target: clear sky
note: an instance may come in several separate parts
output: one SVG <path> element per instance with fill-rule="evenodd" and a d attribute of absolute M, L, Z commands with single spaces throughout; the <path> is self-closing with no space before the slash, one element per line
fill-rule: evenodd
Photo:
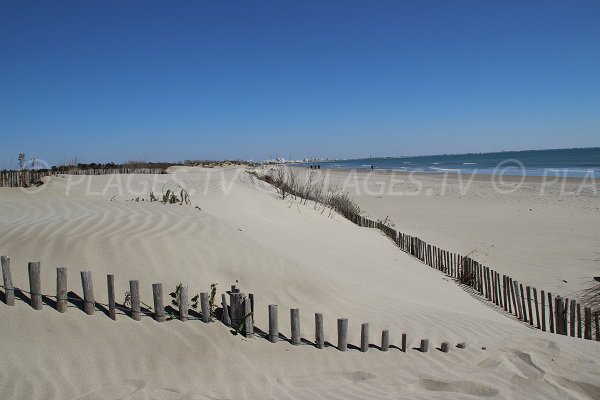
<path fill-rule="evenodd" d="M 77 156 L 83 161 L 166 161 L 233 158 L 262 159 L 277 155 L 296 158 L 308 156 L 337 157 L 386 156 L 590 146 L 600 146 L 600 1 L 494 1 L 490 0 L 350 1 L 44 1 L 0 1 L 0 167 L 6 167 L 20 152 L 56 163 Z"/>

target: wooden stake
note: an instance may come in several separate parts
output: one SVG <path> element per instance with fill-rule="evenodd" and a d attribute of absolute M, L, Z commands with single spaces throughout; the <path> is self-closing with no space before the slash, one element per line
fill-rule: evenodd
<path fill-rule="evenodd" d="M 421 342 L 420 347 L 420 351 L 424 353 L 427 352 L 428 352 L 429 344 L 429 340 L 427 339 L 422 339 Z"/>
<path fill-rule="evenodd" d="M 5 294 L 5 303 L 9 306 L 14 306 L 15 302 L 14 289 L 12 281 L 12 277 L 10 267 L 10 258 L 7 256 L 1 256 L 0 259 L 2 270 L 4 286 Z"/>
<path fill-rule="evenodd" d="M 324 347 L 324 334 L 323 319 L 323 315 L 320 313 L 315 313 L 315 344 L 318 349 L 323 349 Z"/>
<path fill-rule="evenodd" d="M 337 320 L 338 336 L 338 350 L 341 351 L 347 351 L 347 339 L 348 323 L 348 319 L 344 318 L 340 318 Z"/>
<path fill-rule="evenodd" d="M 297 345 L 301 344 L 300 325 L 300 316 L 299 309 L 290 309 L 291 330 L 292 342 L 293 345 Z"/>
<path fill-rule="evenodd" d="M 112 274 L 107 274 L 107 286 L 108 296 L 109 312 L 109 316 L 112 320 L 116 320 L 116 311 L 115 290 L 114 275 Z"/>
<path fill-rule="evenodd" d="M 140 292 L 139 294 L 139 280 L 130 280 L 130 288 L 131 318 L 136 321 L 140 321 L 141 317 Z"/>
<path fill-rule="evenodd" d="M 277 343 L 279 339 L 278 320 L 278 306 L 274 304 L 268 305 L 269 325 L 269 341 L 273 343 Z"/>
<path fill-rule="evenodd" d="M 57 284 L 57 295 L 56 308 L 58 312 L 63 313 L 67 311 L 67 269 L 63 267 L 57 269 L 57 276 L 56 280 Z"/>
<path fill-rule="evenodd" d="M 80 272 L 83 291 L 84 297 L 84 301 L 83 305 L 85 313 L 89 315 L 93 315 L 95 310 L 95 302 L 91 272 L 92 271 L 82 271 Z"/>
<path fill-rule="evenodd" d="M 254 334 L 253 316 L 251 300 L 247 297 L 244 302 L 244 322 L 245 338 L 253 338 Z M 209 309 L 209 315 L 210 313 L 210 307 Z M 207 301 L 208 303 L 208 298 Z"/>
<path fill-rule="evenodd" d="M 533 293 L 534 301 L 536 316 L 536 323 L 537 329 L 540 329 L 541 327 L 540 318 L 538 301 L 537 290 L 536 288 L 533 288 Z"/>
<path fill-rule="evenodd" d="M 184 322 L 188 321 L 189 317 L 189 302 L 188 287 L 182 284 L 179 290 L 178 306 L 179 316 L 180 321 Z M 228 319 L 227 309 L 225 306 L 223 317 Z M 223 299 L 226 297 L 223 293 Z M 226 307 L 226 302 L 225 305 Z"/>
<path fill-rule="evenodd" d="M 529 321 L 530 325 L 533 326 L 533 322 L 531 298 L 531 289 L 528 285 L 526 288 L 527 300 L 528 311 Z"/>
<path fill-rule="evenodd" d="M 165 322 L 166 318 L 164 307 L 163 296 L 163 289 L 161 283 L 152 284 L 153 297 L 154 307 L 154 319 L 158 322 Z"/>
<path fill-rule="evenodd" d="M 41 280 L 40 275 L 40 262 L 29 262 L 28 267 L 30 286 L 30 291 L 31 307 L 38 311 L 42 309 Z"/>
<path fill-rule="evenodd" d="M 575 327 L 576 317 L 576 309 L 577 305 L 576 300 L 572 299 L 570 305 L 570 335 L 571 337 L 575 337 L 576 333 Z"/>
<path fill-rule="evenodd" d="M 449 347 L 450 347 L 448 342 L 442 342 L 441 345 L 441 351 L 445 353 L 448 353 L 449 351 Z"/>
<path fill-rule="evenodd" d="M 592 317 L 591 308 L 589 307 L 585 307 L 584 310 L 585 315 L 584 330 L 584 339 L 592 340 Z"/>
<path fill-rule="evenodd" d="M 382 332 L 381 347 L 381 351 L 386 352 L 389 350 L 389 330 L 385 329 Z"/>
<path fill-rule="evenodd" d="M 545 305 L 546 307 L 545 300 L 545 294 L 544 290 L 541 290 L 540 294 L 541 302 L 541 315 L 542 331 L 546 331 L 546 314 Z"/>
<path fill-rule="evenodd" d="M 579 302 L 577 305 L 576 315 L 577 313 L 577 336 L 578 338 L 582 338 L 582 327 L 581 308 Z"/>
<path fill-rule="evenodd" d="M 548 296 L 549 316 L 549 329 L 551 333 L 555 333 L 554 322 L 553 302 L 553 301 L 551 293 L 549 291 Z"/>
<path fill-rule="evenodd" d="M 222 293 L 222 322 L 227 326 L 231 326 L 231 321 L 230 317 L 229 308 L 227 304 L 227 301 L 226 294 Z"/>
<path fill-rule="evenodd" d="M 201 318 L 204 323 L 206 323 L 210 322 L 211 318 L 210 313 L 209 298 L 209 294 L 206 292 L 202 292 L 201 294 L 200 292 L 201 310 Z"/>
<path fill-rule="evenodd" d="M 360 351 L 363 352 L 367 352 L 369 348 L 369 324 L 367 323 L 363 323 L 361 327 L 361 344 Z"/>

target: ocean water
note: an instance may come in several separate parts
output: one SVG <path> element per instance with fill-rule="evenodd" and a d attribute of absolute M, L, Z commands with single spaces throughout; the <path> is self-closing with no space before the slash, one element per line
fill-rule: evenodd
<path fill-rule="evenodd" d="M 520 151 L 489 153 L 403 157 L 368 158 L 311 163 L 319 164 L 321 168 L 364 169 L 386 170 L 393 171 L 438 173 L 488 174 L 499 173 L 506 175 L 584 177 L 600 178 L 600 147 L 592 148 Z"/>

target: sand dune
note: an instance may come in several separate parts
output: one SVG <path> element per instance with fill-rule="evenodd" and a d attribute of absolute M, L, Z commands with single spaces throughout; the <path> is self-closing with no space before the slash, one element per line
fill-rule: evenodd
<path fill-rule="evenodd" d="M 532 329 L 475 298 L 447 278 L 406 255 L 377 230 L 358 227 L 339 216 L 316 211 L 312 205 L 280 200 L 272 189 L 237 169 L 175 169 L 163 176 L 131 176 L 53 177 L 36 193 L 6 188 L 0 189 L 0 254 L 10 255 L 15 286 L 27 288 L 27 261 L 41 261 L 43 293 L 54 293 L 55 267 L 67 266 L 70 289 L 81 295 L 79 270 L 92 270 L 97 302 L 106 302 L 105 274 L 114 272 L 120 303 L 131 279 L 140 279 L 143 303 L 152 304 L 151 283 L 162 282 L 168 292 L 180 282 L 187 284 L 192 292 L 208 291 L 210 283 L 217 282 L 220 293 L 238 280 L 242 290 L 256 294 L 256 327 L 267 330 L 267 304 L 279 304 L 281 333 L 289 337 L 289 308 L 300 307 L 302 337 L 313 340 L 314 312 L 324 313 L 326 341 L 336 344 L 336 317 L 347 317 L 350 322 L 349 343 L 360 344 L 360 323 L 370 322 L 371 343 L 378 344 L 382 328 L 391 330 L 391 344 L 399 347 L 401 333 L 408 333 L 410 351 L 403 353 L 394 348 L 386 354 L 372 348 L 366 355 L 352 349 L 344 354 L 331 347 L 319 351 L 308 344 L 295 347 L 286 342 L 272 344 L 262 338 L 246 339 L 233 335 L 221 323 L 204 324 L 199 321 L 158 323 L 146 316 L 139 323 L 122 314 L 113 322 L 100 311 L 90 317 L 73 306 L 63 315 L 47 306 L 37 312 L 20 300 L 13 308 L 0 303 L 1 358 L 0 381 L 3 399 L 227 399 L 240 398 L 457 399 L 470 398 L 591 399 L 600 397 L 599 343 L 544 333 Z M 152 183 L 159 193 L 163 187 L 185 186 L 190 194 L 192 205 L 169 205 L 135 201 L 136 196 L 147 198 Z M 425 354 L 412 350 L 422 338 L 429 338 L 434 348 L 444 340 L 468 343 L 465 350 L 453 348 L 448 355 L 434 349 Z"/>

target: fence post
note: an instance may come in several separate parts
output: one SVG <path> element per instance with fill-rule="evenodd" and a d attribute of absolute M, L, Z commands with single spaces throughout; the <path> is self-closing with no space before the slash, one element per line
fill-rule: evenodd
<path fill-rule="evenodd" d="M 516 310 L 518 310 L 518 314 L 517 315 L 519 319 L 523 319 L 523 315 L 521 306 L 521 302 L 518 297 L 519 290 L 518 292 L 518 290 L 519 286 L 518 281 L 515 280 L 511 283 L 513 283 L 513 301 L 515 301 L 515 296 L 516 298 Z"/>
<path fill-rule="evenodd" d="M 570 308 L 570 336 L 575 337 L 576 332 L 575 328 L 576 314 L 576 309 L 577 305 L 576 300 L 572 299 L 571 301 Z"/>
<path fill-rule="evenodd" d="M 401 339 L 401 350 L 406 353 L 407 349 L 407 334 L 405 333 L 403 333 Z"/>
<path fill-rule="evenodd" d="M 541 328 L 540 319 L 539 308 L 538 301 L 537 290 L 534 286 L 533 291 L 534 303 L 535 307 L 536 317 L 536 325 L 539 330 Z"/>
<path fill-rule="evenodd" d="M 14 289 L 12 281 L 12 277 L 10 267 L 10 258 L 7 256 L 1 256 L 0 260 L 2 267 L 3 280 L 4 284 L 5 292 L 5 303 L 9 306 L 14 306 L 15 302 Z"/>
<path fill-rule="evenodd" d="M 154 319 L 158 322 L 164 322 L 166 318 L 165 314 L 163 298 L 163 289 L 161 283 L 152 284 L 153 297 L 154 307 Z"/>
<path fill-rule="evenodd" d="M 108 295 L 109 313 L 109 317 L 114 320 L 116 320 L 116 307 L 115 296 L 114 275 L 112 274 L 107 274 L 107 283 Z"/>
<path fill-rule="evenodd" d="M 584 339 L 592 340 L 592 319 L 591 308 L 589 307 L 585 307 L 584 310 L 585 314 L 584 333 Z"/>
<path fill-rule="evenodd" d="M 141 317 L 140 295 L 139 290 L 139 280 L 130 280 L 130 292 L 131 318 L 136 321 L 140 321 Z"/>
<path fill-rule="evenodd" d="M 581 308 L 579 302 L 577 305 L 577 312 L 576 310 L 577 316 L 577 336 L 578 338 L 582 338 L 582 327 Z"/>
<path fill-rule="evenodd" d="M 441 348 L 440 348 L 442 352 L 447 353 L 449 352 L 449 342 L 442 342 L 441 344 Z"/>
<path fill-rule="evenodd" d="M 595 319 L 596 341 L 600 341 L 600 317 L 599 319 L 600 312 L 596 311 L 595 314 Z"/>
<path fill-rule="evenodd" d="M 429 340 L 427 339 L 422 339 L 421 341 L 420 348 L 419 348 L 421 352 L 426 353 L 424 352 L 428 352 L 429 344 Z"/>
<path fill-rule="evenodd" d="M 519 284 L 521 298 L 521 302 L 523 319 L 526 322 L 528 322 L 528 318 L 525 301 L 525 297 L 524 293 L 523 286 L 522 284 Z"/>
<path fill-rule="evenodd" d="M 531 300 L 531 289 L 528 285 L 526 288 L 526 292 L 528 309 L 529 322 L 532 327 L 533 325 L 532 307 Z"/>
<path fill-rule="evenodd" d="M 226 326 L 230 326 L 231 325 L 231 321 L 229 313 L 229 308 L 227 304 L 226 294 L 222 293 L 222 321 Z"/>
<path fill-rule="evenodd" d="M 564 326 L 563 312 L 564 306 L 564 301 L 560 296 L 556 296 L 556 330 L 558 334 L 565 334 L 566 336 L 566 330 Z"/>
<path fill-rule="evenodd" d="M 63 313 L 67 311 L 67 268 L 61 267 L 56 270 L 57 274 L 56 283 L 57 281 L 56 308 L 58 312 Z"/>
<path fill-rule="evenodd" d="M 186 322 L 189 318 L 189 302 L 188 287 L 182 284 L 179 291 L 178 307 L 179 309 L 179 318 L 182 322 Z"/>
<path fill-rule="evenodd" d="M 244 318 L 245 338 L 252 338 L 254 334 L 253 316 L 252 305 L 250 299 L 246 298 L 244 302 Z M 209 313 L 210 315 L 210 310 Z"/>
<path fill-rule="evenodd" d="M 318 349 L 323 349 L 324 347 L 324 337 L 323 318 L 323 314 L 319 313 L 315 313 L 315 344 Z"/>
<path fill-rule="evenodd" d="M 278 306 L 273 304 L 268 306 L 269 322 L 269 341 L 273 343 L 277 343 L 279 339 L 278 320 Z"/>
<path fill-rule="evenodd" d="M 543 290 L 540 291 L 541 307 L 541 317 L 542 331 L 546 331 L 546 325 L 545 298 L 545 291 Z"/>
<path fill-rule="evenodd" d="M 338 336 L 338 350 L 341 351 L 347 351 L 347 337 L 348 323 L 348 319 L 344 318 L 340 318 L 337 320 Z"/>
<path fill-rule="evenodd" d="M 210 319 L 209 294 L 206 292 L 202 292 L 201 294 L 200 292 L 201 313 L 201 318 L 204 323 L 209 323 Z"/>
<path fill-rule="evenodd" d="M 40 275 L 40 262 L 29 262 L 28 267 L 30 286 L 30 292 L 31 306 L 36 310 L 42 310 L 41 280 Z"/>
<path fill-rule="evenodd" d="M 554 318 L 553 305 L 553 301 L 551 293 L 549 291 L 548 296 L 549 316 L 549 329 L 551 333 L 555 333 L 554 324 Z"/>
<path fill-rule="evenodd" d="M 83 290 L 84 298 L 83 304 L 84 312 L 89 315 L 93 315 L 95 310 L 95 302 L 93 288 L 92 278 L 91 271 L 80 271 L 81 278 Z"/>
<path fill-rule="evenodd" d="M 292 344 L 295 345 L 299 345 L 301 342 L 300 328 L 299 309 L 290 309 L 291 331 L 291 336 Z"/>
<path fill-rule="evenodd" d="M 367 323 L 363 323 L 361 327 L 361 344 L 360 351 L 363 352 L 367 352 L 369 348 L 369 324 Z"/>
<path fill-rule="evenodd" d="M 381 347 L 381 351 L 386 352 L 389 350 L 389 330 L 385 329 L 382 332 Z"/>

